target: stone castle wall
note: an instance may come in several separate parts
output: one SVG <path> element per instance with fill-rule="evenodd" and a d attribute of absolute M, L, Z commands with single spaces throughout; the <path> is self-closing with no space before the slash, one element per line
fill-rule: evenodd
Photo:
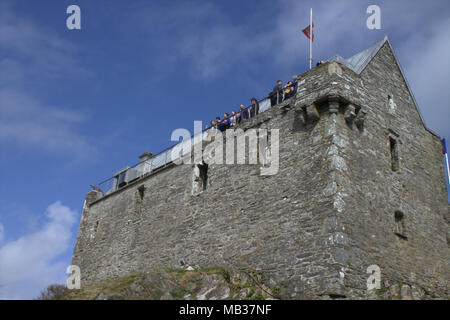
<path fill-rule="evenodd" d="M 342 141 L 340 151 L 346 161 L 348 169 L 343 175 L 341 184 L 337 191 L 344 194 L 345 208 L 339 219 L 339 224 L 345 227 L 348 240 L 343 247 L 345 251 L 345 262 L 349 278 L 345 287 L 361 289 L 367 276 L 364 268 L 369 264 L 376 264 L 381 268 L 382 280 L 392 284 L 402 283 L 406 288 L 417 296 L 432 295 L 443 297 L 448 296 L 449 250 L 447 241 L 448 227 L 444 217 L 449 214 L 440 139 L 426 130 L 389 46 L 386 44 L 361 74 L 361 83 L 353 81 L 349 83 L 355 91 L 354 97 L 367 107 L 368 113 L 363 135 L 341 120 L 339 124 Z M 392 170 L 389 136 L 397 141 L 398 149 L 398 171 Z M 394 234 L 396 210 L 402 212 L 406 239 Z M 388 96 L 393 98 L 395 110 L 390 112 Z"/>
<path fill-rule="evenodd" d="M 442 296 L 446 286 L 448 251 L 446 236 L 448 226 L 443 218 L 448 210 L 439 139 L 425 129 L 399 72 L 393 68 L 394 60 L 387 45 L 362 74 L 358 75 L 344 66 L 336 63 L 327 63 L 300 76 L 297 97 L 274 107 L 241 125 L 241 129 L 263 128 L 280 130 L 280 167 L 277 175 L 261 176 L 261 165 L 209 165 L 207 190 L 192 194 L 194 165 L 173 165 L 151 174 L 99 200 L 95 191 L 88 195 L 82 218 L 72 263 L 81 266 L 82 284 L 94 283 L 109 277 L 122 276 L 132 271 L 164 267 L 180 267 L 180 258 L 192 266 L 228 266 L 261 270 L 267 274 L 270 283 L 280 285 L 290 298 L 316 297 L 320 295 L 355 296 L 366 290 L 367 267 L 372 264 L 380 265 L 383 279 L 408 283 L 424 294 L 428 290 Z M 399 142 L 400 171 L 392 172 L 388 135 L 394 135 Z M 407 240 L 394 235 L 394 211 L 403 211 Z M 392 96 L 397 105 L 395 113 L 388 113 L 387 94 Z"/>

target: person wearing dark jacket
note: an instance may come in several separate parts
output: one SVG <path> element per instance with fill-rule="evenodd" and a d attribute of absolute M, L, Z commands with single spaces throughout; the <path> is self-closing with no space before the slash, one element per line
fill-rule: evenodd
<path fill-rule="evenodd" d="M 248 119 L 249 117 L 248 110 L 246 110 L 244 105 L 241 104 L 240 107 L 239 112 L 239 116 L 237 117 L 238 123 L 240 123 Z"/>
<path fill-rule="evenodd" d="M 256 116 L 259 112 L 259 104 L 256 98 L 252 98 L 251 100 L 251 104 L 249 108 L 250 114 L 250 118 L 252 118 Z"/>
<path fill-rule="evenodd" d="M 277 83 L 273 89 L 273 91 L 269 94 L 271 101 L 271 106 L 273 106 L 277 104 L 282 102 L 283 94 L 282 80 L 278 80 Z"/>
<path fill-rule="evenodd" d="M 224 118 L 222 122 L 224 126 L 224 130 L 228 129 L 230 126 L 230 118 L 228 113 L 224 113 Z"/>
<path fill-rule="evenodd" d="M 218 130 L 222 132 L 223 131 L 225 130 L 225 125 L 220 119 L 220 117 L 216 117 L 216 125 Z"/>
<path fill-rule="evenodd" d="M 294 85 L 292 81 L 288 81 L 284 89 L 284 100 L 286 100 L 290 98 L 295 95 L 295 89 Z"/>

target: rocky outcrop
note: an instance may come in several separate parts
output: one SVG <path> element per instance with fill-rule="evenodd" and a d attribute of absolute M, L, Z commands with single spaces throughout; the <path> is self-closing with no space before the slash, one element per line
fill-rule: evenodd
<path fill-rule="evenodd" d="M 281 291 L 279 286 L 274 285 L 270 288 L 263 283 L 263 274 L 252 271 L 235 270 L 231 271 L 220 267 L 212 267 L 194 270 L 180 269 L 161 269 L 150 272 L 137 272 L 124 277 L 110 279 L 91 285 L 83 287 L 79 290 L 70 290 L 65 298 L 71 300 L 167 300 L 223 300 L 227 299 L 240 300 L 257 300 L 276 299 L 281 297 Z"/>
<path fill-rule="evenodd" d="M 83 287 L 79 290 L 65 290 L 64 296 L 55 299 L 72 300 L 280 300 L 289 299 L 292 294 L 287 288 L 279 286 L 271 278 L 267 278 L 265 272 L 248 270 L 228 270 L 222 267 L 215 267 L 194 269 L 189 267 L 184 269 L 171 269 L 167 268 L 150 271 L 136 272 L 127 276 L 110 279 L 94 284 Z M 354 291 L 349 295 L 339 295 L 329 294 L 313 296 L 304 296 L 303 299 L 332 300 L 424 300 L 441 298 L 421 288 L 399 281 L 392 281 L 386 280 L 381 283 L 381 288 L 368 291 Z"/>

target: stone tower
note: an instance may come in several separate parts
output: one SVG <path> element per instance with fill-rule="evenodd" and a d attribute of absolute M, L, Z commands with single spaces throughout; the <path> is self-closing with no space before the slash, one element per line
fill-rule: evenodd
<path fill-rule="evenodd" d="M 388 287 L 402 283 L 411 297 L 446 297 L 448 288 L 449 262 L 448 229 L 448 206 L 440 138 L 426 127 L 387 37 L 370 48 L 347 60 L 337 56 L 297 77 L 298 90 L 294 97 L 270 108 L 238 126 L 246 132 L 253 128 L 279 130 L 279 169 L 277 174 L 263 176 L 261 164 L 210 164 L 206 171 L 196 165 L 176 165 L 167 157 L 156 166 L 160 155 L 143 154 L 140 165 L 117 172 L 112 189 L 105 193 L 94 190 L 87 195 L 72 263 L 81 267 L 82 285 L 140 270 L 148 270 L 157 266 L 180 267 L 180 259 L 192 266 L 219 266 L 260 270 L 266 274 L 269 282 L 278 284 L 290 299 L 315 298 L 322 296 L 354 298 L 367 295 L 368 266 L 379 266 L 383 286 Z"/>

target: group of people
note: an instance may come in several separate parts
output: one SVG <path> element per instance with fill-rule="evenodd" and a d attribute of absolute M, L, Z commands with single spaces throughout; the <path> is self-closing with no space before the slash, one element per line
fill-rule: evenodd
<path fill-rule="evenodd" d="M 205 129 L 215 128 L 222 132 L 230 128 L 234 127 L 245 120 L 250 119 L 256 116 L 259 112 L 259 104 L 257 98 L 251 98 L 251 104 L 247 109 L 242 103 L 237 111 L 232 110 L 231 115 L 228 113 L 224 113 L 222 120 L 218 115 L 215 120 L 211 120 L 210 125 Z M 282 80 L 278 80 L 275 86 L 268 96 L 271 102 L 271 106 L 275 105 L 294 96 L 296 92 L 296 84 L 297 76 L 293 76 L 293 81 L 289 81 L 283 86 Z"/>
<path fill-rule="evenodd" d="M 227 129 L 235 127 L 238 124 L 248 119 L 255 117 L 259 112 L 259 104 L 256 98 L 252 98 L 250 107 L 247 110 L 243 104 L 241 104 L 237 112 L 233 110 L 230 115 L 229 113 L 224 113 L 223 120 L 218 116 L 215 120 L 211 120 L 209 128 L 214 127 L 220 131 L 224 131 Z"/>
<path fill-rule="evenodd" d="M 278 80 L 277 83 L 273 89 L 272 92 L 269 93 L 269 97 L 271 101 L 271 106 L 273 106 L 281 102 L 290 98 L 295 95 L 296 91 L 296 84 L 297 76 L 293 76 L 293 81 L 288 81 L 284 87 L 281 80 Z"/>

